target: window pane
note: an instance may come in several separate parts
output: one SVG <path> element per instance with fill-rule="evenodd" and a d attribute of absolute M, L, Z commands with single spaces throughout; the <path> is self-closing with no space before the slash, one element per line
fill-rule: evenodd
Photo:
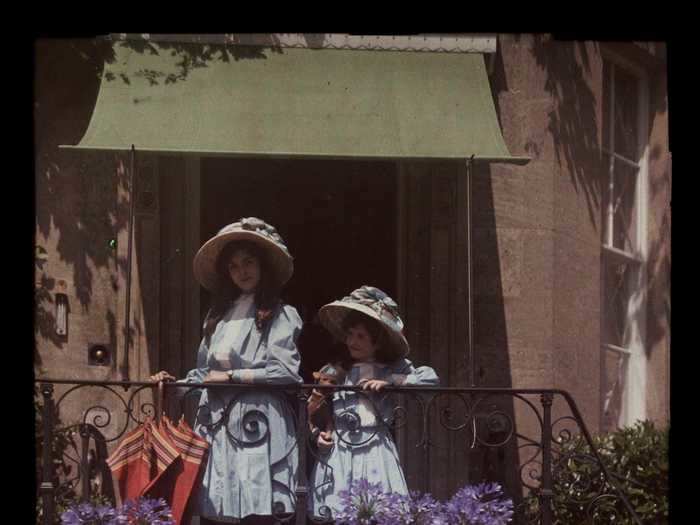
<path fill-rule="evenodd" d="M 628 356 L 617 352 L 605 349 L 603 352 L 604 360 L 603 410 L 602 427 L 602 431 L 612 431 L 617 429 L 620 423 L 623 400 L 623 394 L 625 386 L 625 380 L 627 373 Z"/>
<path fill-rule="evenodd" d="M 628 307 L 636 271 L 632 265 L 618 263 L 610 261 L 604 261 L 603 270 L 603 290 L 605 302 L 603 306 L 603 342 L 620 347 L 626 348 L 629 342 L 629 333 L 630 323 L 628 313 Z"/>
<path fill-rule="evenodd" d="M 637 237 L 636 232 L 637 228 L 636 211 L 636 193 L 638 168 L 629 165 L 619 160 L 615 160 L 613 182 L 613 247 L 617 248 L 631 254 L 637 254 Z"/>
<path fill-rule="evenodd" d="M 615 67 L 614 77 L 615 85 L 615 152 L 633 161 L 637 161 L 639 156 L 637 145 L 638 92 L 638 80 L 620 67 Z"/>

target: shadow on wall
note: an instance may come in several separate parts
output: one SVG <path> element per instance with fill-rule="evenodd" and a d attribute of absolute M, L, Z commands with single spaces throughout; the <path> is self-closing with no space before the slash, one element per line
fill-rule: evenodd
<path fill-rule="evenodd" d="M 607 166 L 601 151 L 602 147 L 597 130 L 604 124 L 596 121 L 596 109 L 603 103 L 597 100 L 589 81 L 592 77 L 590 52 L 600 54 L 601 44 L 570 41 L 552 40 L 543 36 L 535 35 L 532 51 L 537 64 L 544 68 L 546 75 L 545 89 L 554 99 L 555 107 L 549 116 L 548 130 L 554 138 L 557 161 L 566 163 L 575 191 L 584 193 L 588 207 L 589 219 L 595 229 L 600 222 L 601 208 L 604 204 L 607 175 Z M 655 304 L 649 303 L 649 328 L 646 348 L 648 352 L 666 335 L 670 321 L 670 185 L 671 176 L 670 166 L 661 161 L 664 152 L 659 144 L 650 143 L 649 206 L 662 204 L 665 210 L 660 220 L 659 235 L 651 237 L 648 253 L 648 288 L 655 297 Z M 646 141 L 651 141 L 651 133 L 656 118 L 668 111 L 666 74 L 664 70 L 648 70 L 649 84 L 649 134 Z M 660 203 L 657 195 L 668 195 L 669 203 Z"/>
<path fill-rule="evenodd" d="M 601 145 L 598 132 L 600 125 L 597 119 L 599 101 L 590 84 L 592 73 L 590 52 L 598 54 L 600 48 L 597 43 L 571 42 L 554 40 L 550 37 L 536 34 L 533 39 L 532 53 L 537 64 L 544 69 L 546 75 L 545 88 L 554 101 L 554 108 L 549 115 L 548 130 L 554 140 L 556 160 L 561 165 L 566 164 L 575 192 L 583 192 L 586 199 L 590 223 L 597 228 L 603 195 L 603 179 L 602 165 L 593 160 L 601 158 Z"/>
<path fill-rule="evenodd" d="M 662 201 L 664 208 L 657 227 L 659 232 L 657 237 L 652 240 L 648 255 L 648 277 L 650 314 L 648 320 L 647 341 L 647 355 L 651 353 L 654 347 L 665 340 L 670 344 L 671 309 L 671 204 L 671 169 L 670 162 L 664 168 L 663 175 L 652 180 L 650 186 L 650 198 L 659 193 L 668 197 L 668 202 Z"/>
<path fill-rule="evenodd" d="M 50 271 L 59 262 L 72 270 L 69 280 L 80 306 L 73 309 L 75 314 L 89 312 L 100 270 L 108 270 L 111 261 L 125 275 L 127 261 L 121 258 L 116 262 L 116 238 L 127 228 L 128 202 L 124 196 L 117 199 L 119 187 L 123 190 L 119 195 L 125 195 L 128 190 L 128 172 L 118 169 L 120 157 L 113 154 L 59 150 L 60 144 L 77 144 L 85 133 L 95 105 L 104 66 L 115 61 L 113 42 L 102 38 L 90 39 L 43 39 L 35 42 L 35 87 L 34 110 L 35 132 L 35 186 L 37 249 L 43 251 L 41 260 L 35 267 L 35 333 L 59 347 L 66 343 L 66 338 L 55 333 L 55 278 Z M 180 53 L 179 72 L 167 74 L 152 69 L 136 72 L 154 84 L 162 83 L 168 84 L 184 80 L 194 68 L 204 67 L 213 60 L 228 62 L 244 59 L 265 59 L 265 49 L 280 52 L 273 37 L 266 48 L 239 47 L 228 44 L 207 45 L 184 43 L 162 43 L 156 46 L 146 41 L 131 40 L 118 43 L 139 53 Z M 112 339 L 116 315 L 110 311 L 106 313 Z M 118 284 L 115 274 L 111 271 L 110 284 L 116 294 Z M 50 237 L 56 239 L 55 251 L 48 246 Z M 126 75 L 118 79 L 127 84 L 131 81 Z"/>
<path fill-rule="evenodd" d="M 494 175 L 491 165 L 476 165 L 473 176 L 473 235 L 474 321 L 475 370 L 474 375 L 476 386 L 509 388 L 513 386 L 505 312 L 503 281 L 498 243 L 498 236 L 492 179 Z M 509 425 L 493 425 L 494 421 L 503 423 L 502 419 L 492 419 L 493 414 L 500 413 L 511 422 L 515 422 L 515 410 L 513 398 L 502 396 L 481 404 L 479 421 L 474 429 L 478 437 L 470 448 L 469 470 L 471 482 L 496 481 L 503 485 L 507 494 L 518 504 L 522 493 L 517 443 L 514 438 L 508 439 Z M 508 91 L 508 76 L 500 51 L 494 58 L 493 70 L 489 76 L 499 127 L 503 130 L 499 93 Z M 501 447 L 489 445 L 506 441 Z"/>
<path fill-rule="evenodd" d="M 652 143 L 650 151 L 650 202 L 654 202 L 663 207 L 663 213 L 657 224 L 657 236 L 651 239 L 648 257 L 648 274 L 651 300 L 658 310 L 652 312 L 650 316 L 647 335 L 648 343 L 647 349 L 650 353 L 654 347 L 665 339 L 670 340 L 671 312 L 671 214 L 672 164 L 670 154 L 657 143 Z M 650 118 L 651 122 L 668 111 L 666 69 L 650 76 L 650 99 L 651 105 Z"/>
<path fill-rule="evenodd" d="M 41 246 L 36 246 L 35 251 L 35 275 L 42 274 L 39 278 L 35 277 L 34 300 L 36 307 L 34 322 L 35 329 L 35 333 L 40 333 L 46 338 L 51 340 L 55 345 L 60 347 L 63 345 L 65 338 L 58 335 L 55 329 L 56 323 L 56 317 L 54 312 L 55 304 L 52 293 L 55 286 L 55 280 L 47 276 L 43 271 L 44 267 L 47 262 L 47 251 Z M 42 361 L 36 345 L 34 347 L 34 361 L 37 367 L 41 367 Z"/>
<path fill-rule="evenodd" d="M 598 75 L 592 68 L 592 63 L 597 62 L 602 43 L 558 40 L 546 35 L 527 35 L 532 41 L 531 50 L 536 63 L 543 68 L 546 77 L 544 89 L 553 98 L 554 108 L 548 116 L 548 130 L 554 140 L 556 161 L 566 167 L 576 192 L 583 192 L 586 200 L 590 222 L 595 229 L 599 229 L 606 184 L 607 166 L 602 155 L 599 131 L 602 125 L 597 118 L 602 101 L 598 100 L 590 80 Z M 649 287 L 655 291 L 657 309 L 648 311 L 650 316 L 649 349 L 663 338 L 670 320 L 670 235 L 670 190 L 671 168 L 661 160 L 665 153 L 661 145 L 652 143 L 650 147 L 650 168 L 649 203 L 658 203 L 657 195 L 667 195 L 669 199 L 660 220 L 659 235 L 650 239 L 648 262 Z M 666 69 L 648 70 L 649 81 L 649 128 L 650 134 L 655 119 L 668 111 Z M 507 77 L 500 52 L 496 58 L 495 70 L 492 76 L 492 87 L 499 119 L 498 94 L 508 90 Z M 539 155 L 536 144 L 528 142 L 524 148 L 532 155 Z M 526 37 L 513 34 L 515 42 L 524 42 Z"/>
<path fill-rule="evenodd" d="M 36 205 L 37 249 L 46 255 L 42 265 L 37 265 L 36 319 L 35 332 L 62 348 L 67 338 L 57 336 L 55 330 L 54 294 L 55 278 L 45 272 L 60 262 L 72 268 L 71 280 L 74 291 L 83 312 L 89 311 L 95 276 L 91 267 L 106 268 L 115 254 L 110 241 L 116 238 L 116 232 L 125 225 L 116 223 L 115 200 L 117 182 L 114 178 L 114 170 L 92 169 L 85 154 L 57 149 L 60 144 L 77 144 L 85 131 L 96 100 L 103 61 L 102 57 L 108 49 L 105 42 L 93 40 L 41 40 L 35 43 L 35 93 L 34 106 L 35 128 L 35 199 Z M 48 249 L 49 236 L 56 238 L 56 250 Z"/>
<path fill-rule="evenodd" d="M 591 67 L 590 48 L 583 42 L 558 41 L 547 35 L 525 35 L 515 34 L 512 38 L 518 43 L 529 44 L 536 64 L 544 70 L 546 78 L 544 88 L 554 102 L 554 108 L 548 115 L 547 130 L 554 141 L 556 161 L 567 168 L 576 192 L 584 192 L 591 224 L 597 229 L 603 192 L 601 165 L 591 160 L 601 157 L 601 145 L 599 140 L 597 114 L 598 101 L 590 85 Z M 497 114 L 502 125 L 498 94 L 509 91 L 508 74 L 505 69 L 501 52 L 495 56 L 494 71 L 490 78 Z M 524 145 L 526 152 L 536 158 L 542 153 L 537 143 L 528 139 Z M 592 50 L 597 53 L 599 46 L 594 42 Z"/>
<path fill-rule="evenodd" d="M 509 388 L 513 386 L 505 312 L 503 282 L 498 243 L 492 182 L 493 172 L 490 165 L 475 168 L 473 185 L 474 253 L 474 310 L 475 382 L 477 387 L 492 387 Z M 477 421 L 475 426 L 476 436 L 470 448 L 469 461 L 470 478 L 473 482 L 490 481 L 501 483 L 517 505 L 521 495 L 520 462 L 517 439 L 509 433 L 515 429 L 514 425 L 516 420 L 513 398 L 506 396 L 485 397 L 479 405 Z"/>

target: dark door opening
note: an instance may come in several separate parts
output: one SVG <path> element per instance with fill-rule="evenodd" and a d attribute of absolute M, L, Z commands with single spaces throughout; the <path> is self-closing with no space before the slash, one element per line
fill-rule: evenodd
<path fill-rule="evenodd" d="M 207 158 L 201 160 L 201 242 L 214 235 L 221 227 L 242 217 L 251 216 L 259 217 L 275 226 L 294 257 L 295 271 L 284 292 L 283 300 L 297 308 L 305 324 L 299 342 L 302 359 L 302 374 L 306 382 L 312 382 L 311 372 L 339 354 L 341 349 L 320 326 L 314 322 L 317 311 L 322 305 L 344 296 L 364 284 L 379 287 L 398 301 L 397 267 L 397 165 L 391 161 L 251 159 Z M 202 319 L 210 302 L 206 291 L 202 291 Z"/>

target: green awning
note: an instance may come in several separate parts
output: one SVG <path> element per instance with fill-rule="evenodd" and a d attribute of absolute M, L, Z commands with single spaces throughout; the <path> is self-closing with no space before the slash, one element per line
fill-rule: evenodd
<path fill-rule="evenodd" d="M 495 112 L 482 54 L 282 48 L 265 49 L 254 58 L 235 58 L 214 53 L 208 61 L 192 65 L 183 76 L 183 66 L 189 58 L 181 51 L 151 43 L 140 52 L 120 41 L 115 44 L 115 61 L 106 64 L 94 112 L 84 137 L 74 149 L 127 150 L 133 145 L 139 151 L 226 155 L 351 158 L 445 159 L 474 157 L 478 160 L 527 162 L 527 158 L 511 156 L 504 143 Z"/>

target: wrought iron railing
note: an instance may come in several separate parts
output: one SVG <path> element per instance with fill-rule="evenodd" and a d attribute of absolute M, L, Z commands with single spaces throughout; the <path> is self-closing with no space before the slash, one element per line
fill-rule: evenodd
<path fill-rule="evenodd" d="M 295 445 L 287 454 L 296 454 L 295 486 L 286 487 L 292 509 L 276 501 L 272 512 L 280 523 L 332 522 L 330 509 L 324 508 L 314 513 L 309 507 L 310 492 L 316 489 L 309 475 L 311 463 L 325 460 L 312 443 L 307 418 L 307 403 L 312 390 L 351 392 L 363 399 L 364 415 L 351 410 L 335 414 L 334 432 L 337 442 L 349 447 L 362 446 L 380 434 L 390 433 L 414 462 L 418 461 L 416 453 L 422 454 L 423 463 L 417 463 L 422 486 L 410 488 L 429 491 L 428 460 L 431 452 L 440 447 L 436 434 L 461 436 L 449 446 L 479 447 L 483 450 L 510 450 L 516 464 L 506 466 L 511 475 L 488 481 L 501 481 L 516 504 L 514 523 L 556 523 L 553 506 L 556 489 L 566 485 L 574 493 L 587 494 L 575 504 L 584 509 L 591 523 L 620 522 L 624 519 L 641 524 L 626 495 L 620 490 L 618 482 L 597 451 L 579 410 L 570 394 L 563 390 L 539 389 L 425 387 L 386 387 L 381 393 L 369 393 L 361 388 L 314 385 L 254 385 L 90 381 L 37 379 L 43 401 L 43 436 L 42 479 L 39 486 L 43 507 L 43 524 L 54 523 L 57 491 L 49 443 L 57 430 L 55 423 L 58 414 L 70 413 L 74 422 L 70 427 L 79 438 L 63 459 L 74 466 L 62 481 L 86 499 L 96 491 L 114 497 L 110 474 L 105 462 L 108 449 L 116 444 L 129 429 L 149 418 L 158 419 L 164 412 L 174 419 L 187 414 L 199 425 L 213 429 L 227 424 L 231 407 L 253 391 L 276 397 L 280 402 L 287 403 L 294 417 Z M 241 427 L 245 435 L 227 434 L 241 446 L 258 443 L 271 431 L 264 411 L 252 410 L 242 415 Z M 211 399 L 219 399 L 224 407 L 217 419 L 188 401 L 205 390 Z M 587 476 L 569 474 L 572 463 L 585 464 Z M 582 451 L 568 446 L 577 436 L 588 446 Z M 469 465 L 445 464 L 444 469 L 467 469 Z"/>

